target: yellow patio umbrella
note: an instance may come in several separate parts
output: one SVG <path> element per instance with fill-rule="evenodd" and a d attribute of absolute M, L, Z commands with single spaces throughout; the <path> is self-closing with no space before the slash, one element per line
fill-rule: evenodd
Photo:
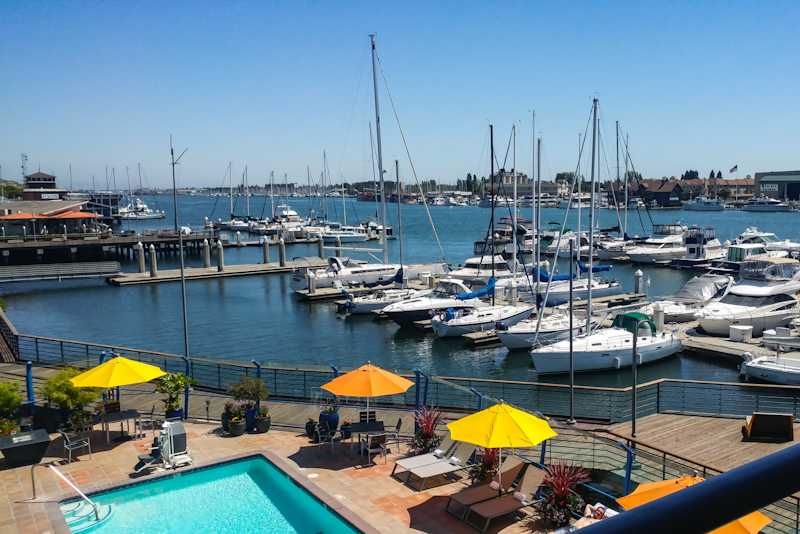
<path fill-rule="evenodd" d="M 704 481 L 704 478 L 695 476 L 686 476 L 681 478 L 649 483 L 640 484 L 635 491 L 624 497 L 615 500 L 627 510 L 637 507 Z M 714 530 L 710 534 L 755 534 L 761 531 L 772 520 L 759 512 L 754 512 Z"/>
<path fill-rule="evenodd" d="M 500 464 L 502 464 L 502 447 L 533 447 L 544 441 L 557 435 L 546 421 L 528 413 L 502 403 L 447 424 L 452 440 L 470 443 L 487 448 L 496 448 L 500 450 Z"/>
<path fill-rule="evenodd" d="M 94 368 L 70 379 L 75 387 L 92 387 L 109 388 L 133 384 L 144 383 L 167 374 L 158 367 L 117 356 Z"/>
<path fill-rule="evenodd" d="M 367 412 L 369 409 L 369 398 L 397 394 L 407 391 L 415 383 L 404 378 L 375 366 L 368 362 L 368 364 L 336 378 L 330 382 L 320 387 L 338 396 L 367 397 Z"/>

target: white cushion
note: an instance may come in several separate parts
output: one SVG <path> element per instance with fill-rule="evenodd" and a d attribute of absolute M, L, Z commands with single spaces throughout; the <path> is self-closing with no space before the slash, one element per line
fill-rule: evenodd
<path fill-rule="evenodd" d="M 491 489 L 496 490 L 500 490 L 500 483 L 497 481 L 492 481 L 490 484 Z"/>
<path fill-rule="evenodd" d="M 452 465 L 461 465 L 461 461 L 457 458 L 455 457 L 451 457 L 450 460 L 449 460 Z"/>
<path fill-rule="evenodd" d="M 525 495 L 519 492 L 514 492 L 513 497 L 519 501 L 521 502 L 525 502 Z"/>
<path fill-rule="evenodd" d="M 445 451 L 438 449 L 436 449 L 432 454 L 438 458 L 443 458 Z"/>
<path fill-rule="evenodd" d="M 596 509 L 600 507 L 604 508 L 605 514 L 604 512 L 605 517 L 612 517 L 616 515 L 618 515 L 619 512 L 609 508 L 605 505 L 599 502 L 594 505 L 595 510 Z"/>

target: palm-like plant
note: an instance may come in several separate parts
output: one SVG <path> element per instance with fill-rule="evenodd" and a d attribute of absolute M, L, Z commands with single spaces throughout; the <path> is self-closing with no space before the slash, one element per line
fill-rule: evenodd
<path fill-rule="evenodd" d="M 442 423 L 444 415 L 442 412 L 434 407 L 429 408 L 424 407 L 415 414 L 415 420 L 418 425 L 418 430 L 409 444 L 409 455 L 416 455 L 431 452 L 441 443 L 442 437 L 436 434 L 438 426 Z"/>
<path fill-rule="evenodd" d="M 574 487 L 589 480 L 589 472 L 581 466 L 575 466 L 569 465 L 565 462 L 559 461 L 552 464 L 549 469 L 545 474 L 543 478 L 544 485 L 550 487 L 556 497 L 560 499 L 564 498 Z"/>
<path fill-rule="evenodd" d="M 574 513 L 579 513 L 583 507 L 583 501 L 578 494 L 572 491 L 575 486 L 589 480 L 589 472 L 581 466 L 572 466 L 559 461 L 553 463 L 546 472 L 543 478 L 543 484 L 551 489 L 551 494 L 534 504 L 534 509 L 544 521 L 559 525 L 566 524 Z"/>

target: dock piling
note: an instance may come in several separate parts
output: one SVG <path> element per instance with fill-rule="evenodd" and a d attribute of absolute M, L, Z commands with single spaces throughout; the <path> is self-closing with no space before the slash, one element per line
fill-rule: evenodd
<path fill-rule="evenodd" d="M 665 317 L 664 306 L 659 302 L 653 303 L 653 321 L 656 327 L 656 331 L 663 331 L 664 327 Z"/>
<path fill-rule="evenodd" d="M 324 250 L 324 242 L 321 235 L 320 236 L 317 242 L 318 250 L 318 256 L 323 260 L 325 259 Z"/>
<path fill-rule="evenodd" d="M 336 257 L 340 257 L 342 256 L 341 245 L 341 241 L 340 237 L 337 236 L 335 242 L 336 249 L 335 253 Z"/>
<path fill-rule="evenodd" d="M 237 246 L 240 247 L 242 246 L 241 236 L 241 232 L 237 230 L 236 234 Z"/>
<path fill-rule="evenodd" d="M 224 255 L 222 242 L 218 240 L 217 245 L 218 272 L 224 272 Z"/>
<path fill-rule="evenodd" d="M 261 239 L 263 251 L 263 262 L 266 264 L 270 263 L 269 245 L 269 241 L 267 237 L 266 236 L 262 238 Z"/>
<path fill-rule="evenodd" d="M 310 271 L 309 271 L 307 275 L 308 287 L 308 293 L 311 294 L 315 294 L 316 292 L 316 277 L 314 273 Z"/>
<path fill-rule="evenodd" d="M 151 244 L 149 248 L 150 260 L 150 277 L 156 278 L 158 275 L 156 252 L 154 245 Z"/>
<path fill-rule="evenodd" d="M 639 269 L 637 269 L 634 274 L 634 293 L 642 293 L 644 288 L 643 277 L 643 272 Z"/>
<path fill-rule="evenodd" d="M 204 265 L 204 268 L 211 268 L 210 247 L 209 243 L 206 238 L 203 242 Z"/>
<path fill-rule="evenodd" d="M 139 273 L 143 273 L 146 271 L 145 262 L 144 252 L 144 248 L 141 242 L 138 242 L 135 247 L 137 263 Z"/>
<path fill-rule="evenodd" d="M 285 242 L 283 238 L 282 238 L 278 240 L 279 252 L 279 263 L 281 267 L 285 267 L 286 265 L 286 259 Z"/>

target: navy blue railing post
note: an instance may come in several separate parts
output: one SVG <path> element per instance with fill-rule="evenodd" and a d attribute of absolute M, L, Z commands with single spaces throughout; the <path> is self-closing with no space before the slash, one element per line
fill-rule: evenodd
<path fill-rule="evenodd" d="M 27 360 L 26 365 L 26 384 L 27 394 L 29 405 L 29 415 L 32 415 L 35 407 L 34 400 L 33 380 L 32 373 L 32 362 Z"/>
<path fill-rule="evenodd" d="M 628 495 L 630 491 L 630 483 L 633 460 L 635 453 L 633 450 L 620 441 L 616 443 L 627 453 L 626 468 L 623 495 L 624 496 Z"/>
<path fill-rule="evenodd" d="M 470 385 L 469 390 L 469 391 L 476 395 L 478 398 L 476 411 L 481 411 L 482 407 L 482 404 L 483 394 L 482 394 L 476 390 L 471 386 Z"/>
<path fill-rule="evenodd" d="M 547 439 L 541 443 L 542 447 L 540 457 L 540 465 L 544 467 L 545 465 L 545 461 L 546 451 Z M 549 418 L 537 410 L 533 413 L 539 417 L 547 421 Z"/>
<path fill-rule="evenodd" d="M 425 380 L 423 395 L 422 405 L 424 406 L 428 406 L 428 396 L 429 378 L 427 375 L 423 373 Z"/>
<path fill-rule="evenodd" d="M 419 413 L 420 407 L 420 389 L 421 371 L 414 367 L 413 371 L 415 375 L 415 415 Z M 419 429 L 419 425 L 415 417 L 415 434 Z"/>
<path fill-rule="evenodd" d="M 120 386 L 116 387 L 116 399 L 115 399 L 118 403 L 120 400 Z M 112 351 L 111 352 L 112 359 L 119 356 L 121 355 Z"/>
<path fill-rule="evenodd" d="M 185 395 L 184 410 L 183 419 L 186 420 L 188 419 L 189 405 L 189 400 L 190 386 L 188 383 L 185 387 Z M 190 367 L 190 359 L 181 354 L 181 358 L 185 361 L 186 366 L 185 369 L 185 373 L 187 377 L 190 377 L 191 370 Z"/>
<path fill-rule="evenodd" d="M 106 353 L 105 351 L 101 351 L 99 361 L 100 365 L 102 365 L 103 364 L 105 359 Z M 102 395 L 103 403 L 106 403 L 108 400 L 107 389 L 104 389 Z"/>
<path fill-rule="evenodd" d="M 261 379 L 261 365 L 257 362 L 255 360 L 251 360 L 251 364 L 252 362 L 256 367 L 256 375 L 258 379 Z M 257 409 L 256 415 L 260 409 L 260 399 L 256 401 L 256 411 Z"/>
<path fill-rule="evenodd" d="M 339 371 L 337 367 L 332 364 L 329 364 L 334 373 L 334 379 L 338 378 L 339 374 Z"/>

